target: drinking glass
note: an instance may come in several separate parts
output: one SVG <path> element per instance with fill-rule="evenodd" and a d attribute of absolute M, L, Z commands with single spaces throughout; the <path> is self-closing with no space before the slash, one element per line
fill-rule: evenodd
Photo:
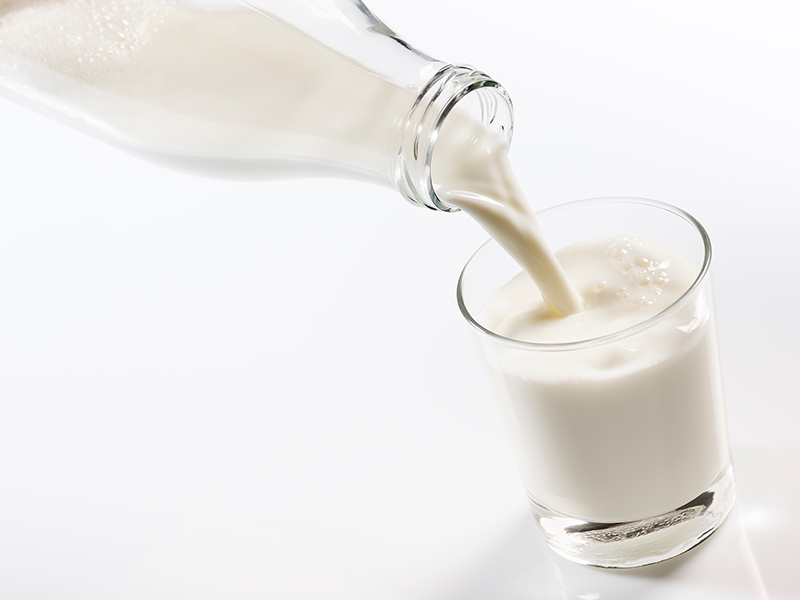
<path fill-rule="evenodd" d="M 660 202 L 636 198 L 602 198 L 571 202 L 536 214 L 552 248 L 557 249 L 585 240 L 631 236 L 659 244 L 684 255 L 696 268 L 695 280 L 680 298 L 646 321 L 601 337 L 564 343 L 534 343 L 505 338 L 483 324 L 481 312 L 491 296 L 521 270 L 493 240 L 486 243 L 470 258 L 458 282 L 457 296 L 460 310 L 476 334 L 482 359 L 492 380 L 517 465 L 537 523 L 551 548 L 575 562 L 602 567 L 632 567 L 658 562 L 684 552 L 706 538 L 722 523 L 734 503 L 734 477 L 728 444 L 710 272 L 711 246 L 707 232 L 697 220 L 682 210 Z"/>

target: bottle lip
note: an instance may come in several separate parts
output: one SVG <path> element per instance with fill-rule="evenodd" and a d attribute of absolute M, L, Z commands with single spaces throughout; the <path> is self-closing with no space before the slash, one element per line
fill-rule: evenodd
<path fill-rule="evenodd" d="M 479 94 L 479 114 L 473 109 L 470 113 L 488 128 L 502 135 L 510 145 L 513 134 L 513 106 L 509 95 L 501 85 L 486 74 L 467 65 L 445 65 L 421 88 L 402 130 L 400 147 L 397 155 L 394 178 L 395 186 L 413 204 L 444 212 L 458 212 L 458 208 L 449 205 L 436 194 L 431 178 L 431 163 L 434 147 L 442 124 L 454 107 L 467 96 L 474 93 Z"/>

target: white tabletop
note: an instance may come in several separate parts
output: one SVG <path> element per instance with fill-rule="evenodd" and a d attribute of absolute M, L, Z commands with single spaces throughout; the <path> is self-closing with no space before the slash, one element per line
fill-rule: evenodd
<path fill-rule="evenodd" d="M 800 418 L 796 375 L 799 289 L 797 228 L 800 221 L 800 46 L 796 34 L 800 11 L 793 3 L 547 3 L 371 0 L 370 7 L 412 44 L 441 59 L 475 64 L 504 83 L 515 101 L 517 120 L 511 159 L 536 208 L 597 195 L 631 195 L 664 200 L 692 212 L 711 232 L 729 426 L 740 491 L 735 511 L 719 533 L 687 555 L 655 567 L 622 572 L 573 566 L 545 548 L 530 516 L 470 334 L 454 303 L 459 269 L 486 236 L 467 216 L 434 213 L 409 206 L 392 190 L 346 181 L 234 183 L 194 178 L 151 166 L 5 100 L 0 102 L 0 482 L 0 597 L 11 600 L 412 599 L 791 599 L 800 593 L 797 560 L 800 448 L 795 432 Z"/>

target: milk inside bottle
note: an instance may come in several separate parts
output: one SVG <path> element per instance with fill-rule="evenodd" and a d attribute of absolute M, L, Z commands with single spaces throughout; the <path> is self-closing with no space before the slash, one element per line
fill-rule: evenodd
<path fill-rule="evenodd" d="M 329 176 L 357 179 L 394 187 L 410 202 L 436 210 L 453 210 L 437 198 L 430 182 L 430 160 L 435 132 L 448 109 L 465 96 L 479 95 L 486 100 L 477 120 L 509 140 L 512 128 L 511 102 L 502 87 L 485 73 L 470 67 L 438 61 L 412 48 L 357 0 L 0 0 L 0 93 L 146 160 L 195 174 L 236 179 L 264 179 Z"/>

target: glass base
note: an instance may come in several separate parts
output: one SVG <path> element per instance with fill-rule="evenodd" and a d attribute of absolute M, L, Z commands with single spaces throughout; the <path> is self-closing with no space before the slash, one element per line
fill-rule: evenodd
<path fill-rule="evenodd" d="M 733 467 L 729 464 L 703 493 L 690 502 L 668 513 L 637 521 L 618 523 L 596 523 L 583 521 L 554 512 L 531 500 L 532 509 L 538 524 L 551 548 L 569 560 L 586 565 L 610 568 L 627 568 L 647 565 L 665 560 L 685 552 L 711 535 L 727 517 L 734 503 L 735 491 Z"/>

